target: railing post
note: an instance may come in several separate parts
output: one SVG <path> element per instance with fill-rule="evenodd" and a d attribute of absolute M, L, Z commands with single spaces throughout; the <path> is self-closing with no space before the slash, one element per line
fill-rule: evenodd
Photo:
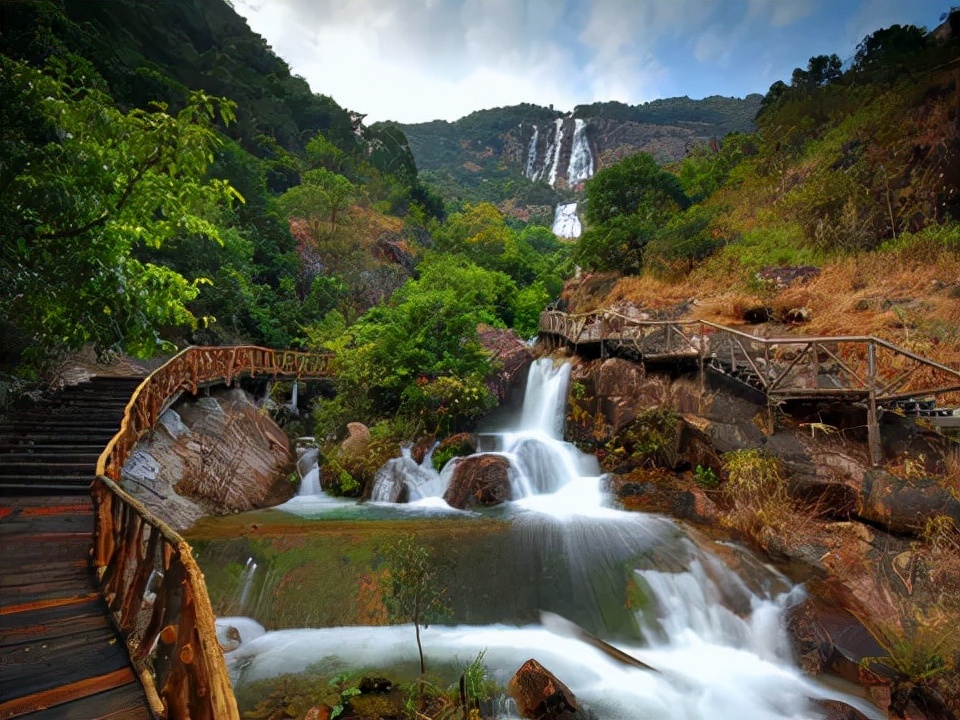
<path fill-rule="evenodd" d="M 878 467 L 882 464 L 882 451 L 876 399 L 877 384 L 876 363 L 876 350 L 875 345 L 872 340 L 868 342 L 868 380 L 869 384 L 867 412 L 868 446 L 871 466 Z"/>

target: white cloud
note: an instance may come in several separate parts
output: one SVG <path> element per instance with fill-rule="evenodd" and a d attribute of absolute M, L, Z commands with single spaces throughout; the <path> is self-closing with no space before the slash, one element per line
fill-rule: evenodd
<path fill-rule="evenodd" d="M 826 52 L 844 53 L 867 33 L 892 22 L 908 22 L 906 8 L 919 3 L 929 7 L 940 0 L 828 0 L 652 0 L 233 0 L 236 8 L 290 66 L 309 81 L 313 91 L 331 96 L 344 107 L 368 114 L 368 121 L 388 119 L 411 122 L 440 118 L 453 120 L 477 109 L 529 102 L 571 110 L 576 104 L 615 99 L 632 104 L 672 95 L 692 94 L 693 86 L 713 94 L 764 92 L 769 84 L 753 88 L 760 66 Z M 773 47 L 763 46 L 765 38 L 777 38 Z"/>

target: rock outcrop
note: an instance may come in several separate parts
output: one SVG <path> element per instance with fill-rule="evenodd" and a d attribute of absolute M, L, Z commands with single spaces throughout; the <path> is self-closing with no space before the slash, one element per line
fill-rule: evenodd
<path fill-rule="evenodd" d="M 291 497 L 296 487 L 287 480 L 295 467 L 295 459 L 286 435 L 268 416 L 262 414 L 246 393 L 238 388 L 212 390 L 210 396 L 183 400 L 163 415 L 155 431 L 135 449 L 124 468 L 123 477 L 126 488 L 155 514 L 177 530 L 186 529 L 203 516 L 226 514 L 280 504 Z"/>
<path fill-rule="evenodd" d="M 504 402 L 517 382 L 525 377 L 533 359 L 533 353 L 530 347 L 518 337 L 514 331 L 495 328 L 481 324 L 478 328 L 480 343 L 493 357 L 500 367 L 496 375 L 487 379 L 487 387 L 500 404 Z"/>

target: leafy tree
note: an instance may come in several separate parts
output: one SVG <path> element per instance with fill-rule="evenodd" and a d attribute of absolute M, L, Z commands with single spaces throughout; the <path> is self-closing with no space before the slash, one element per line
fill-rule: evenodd
<path fill-rule="evenodd" d="M 320 223 L 329 221 L 331 233 L 336 230 L 338 215 L 352 203 L 357 189 L 347 178 L 323 167 L 303 172 L 302 183 L 287 190 L 278 200 L 282 212 L 290 219 L 303 219 L 309 223 L 315 236 L 319 238 L 325 234 Z"/>
<path fill-rule="evenodd" d="M 855 76 L 862 79 L 886 81 L 906 69 L 910 60 L 923 50 L 928 45 L 925 30 L 916 26 L 895 24 L 887 28 L 878 30 L 868 36 L 858 45 L 854 60 Z"/>
<path fill-rule="evenodd" d="M 608 221 L 587 228 L 578 240 L 573 256 L 574 262 L 587 269 L 601 271 L 615 270 L 628 274 L 637 274 L 643 266 L 643 250 L 654 235 L 657 227 L 655 223 L 637 214 L 614 216 Z"/>
<path fill-rule="evenodd" d="M 381 549 L 387 572 L 385 579 L 385 601 L 390 619 L 414 624 L 420 665 L 421 683 L 426 671 L 421 635 L 421 626 L 426 627 L 428 622 L 449 614 L 445 589 L 440 585 L 436 570 L 431 562 L 428 550 L 417 542 L 413 533 L 401 537 Z"/>
<path fill-rule="evenodd" d="M 806 70 L 798 68 L 794 69 L 791 80 L 792 88 L 799 91 L 808 93 L 837 80 L 842 77 L 842 60 L 834 54 L 829 56 L 823 55 L 811 57 Z"/>
<path fill-rule="evenodd" d="M 161 327 L 197 324 L 186 304 L 195 298 L 203 278 L 189 279 L 169 268 L 136 259 L 135 250 L 159 247 L 175 238 L 191 237 L 198 243 L 222 241 L 218 222 L 221 209 L 241 196 L 225 180 L 205 177 L 219 143 L 213 123 L 232 120 L 232 105 L 199 92 L 191 94 L 189 103 L 173 116 L 161 105 L 145 110 L 120 111 L 92 78 L 71 72 L 67 63 L 55 59 L 43 71 L 5 57 L 0 60 L 0 85 L 4 99 L 2 131 L 3 165 L 0 180 L 0 223 L 4 246 L 0 313 L 34 344 L 34 351 L 77 348 L 90 341 L 101 349 L 116 347 L 146 357 L 166 346 L 160 338 Z"/>
<path fill-rule="evenodd" d="M 695 262 L 705 259 L 722 245 L 722 240 L 712 226 L 717 211 L 697 205 L 680 214 L 658 229 L 646 248 L 645 260 L 648 265 L 656 266 L 663 270 L 692 270 Z"/>
<path fill-rule="evenodd" d="M 657 221 L 679 209 L 687 208 L 689 202 L 676 176 L 661 169 L 649 153 L 638 153 L 598 172 L 585 184 L 586 202 L 585 216 L 588 222 L 595 225 L 604 223 L 616 217 L 636 214 L 648 220 Z"/>
<path fill-rule="evenodd" d="M 420 266 L 420 279 L 410 280 L 394 294 L 389 303 L 371 309 L 339 337 L 325 345 L 336 352 L 337 374 L 335 383 L 338 396 L 335 402 L 321 402 L 318 411 L 329 426 L 332 410 L 338 415 L 339 428 L 354 420 L 373 424 L 381 419 L 401 416 L 430 431 L 449 430 L 473 419 L 491 408 L 494 401 L 484 383 L 493 370 L 490 358 L 480 344 L 476 327 L 481 323 L 503 326 L 512 315 L 516 287 L 508 276 L 481 268 L 457 256 L 428 255 Z"/>

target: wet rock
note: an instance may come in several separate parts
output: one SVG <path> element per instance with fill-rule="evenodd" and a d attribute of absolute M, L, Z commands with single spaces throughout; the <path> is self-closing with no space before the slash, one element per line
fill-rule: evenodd
<path fill-rule="evenodd" d="M 469 433 L 459 433 L 445 437 L 433 450 L 432 459 L 434 468 L 439 471 L 451 458 L 468 456 L 477 452 L 478 448 L 477 436 Z"/>
<path fill-rule="evenodd" d="M 814 703 L 825 712 L 824 720 L 869 720 L 868 717 L 855 708 L 843 702 L 836 700 L 819 700 Z"/>
<path fill-rule="evenodd" d="M 455 459 L 455 466 L 449 487 L 444 496 L 444 500 L 454 508 L 465 509 L 474 506 L 490 506 L 499 504 L 510 499 L 511 493 L 509 476 L 510 468 L 508 461 L 502 457 L 494 455 L 480 455 Z"/>
<path fill-rule="evenodd" d="M 379 677 L 363 677 L 358 685 L 358 689 L 362 694 L 373 693 L 382 693 L 389 692 L 393 687 L 393 682 L 387 678 Z"/>
<path fill-rule="evenodd" d="M 511 330 L 500 329 L 481 324 L 478 329 L 480 343 L 493 357 L 499 363 L 500 369 L 495 376 L 488 379 L 487 386 L 499 403 L 505 401 L 514 386 L 521 378 L 525 378 L 533 357 L 532 349 Z"/>
<path fill-rule="evenodd" d="M 155 514 L 177 530 L 183 530 L 205 515 L 218 515 L 272 506 L 286 501 L 294 493 L 295 485 L 287 481 L 295 466 L 293 452 L 286 434 L 240 389 L 213 389 L 209 397 L 183 399 L 175 408 L 181 422 L 176 424 L 176 431 L 157 432 L 140 443 L 136 455 L 143 458 L 124 472 L 137 481 L 128 484 L 127 488 Z M 143 468 L 157 468 L 150 482 Z"/>
<path fill-rule="evenodd" d="M 929 518 L 939 515 L 949 516 L 956 523 L 960 524 L 960 502 L 934 479 L 920 478 L 907 482 L 882 470 L 870 470 L 865 474 L 859 516 L 866 520 L 880 524 L 891 532 L 916 534 L 922 532 Z"/>
<path fill-rule="evenodd" d="M 855 447 L 831 439 L 793 432 L 777 432 L 766 440 L 764 450 L 780 460 L 785 470 L 791 496 L 806 503 L 817 510 L 820 515 L 842 520 L 847 520 L 857 513 L 864 474 L 867 468 L 867 457 Z"/>
<path fill-rule="evenodd" d="M 332 708 L 326 705 L 318 705 L 310 708 L 304 716 L 304 720 L 330 720 L 332 713 Z"/>
<path fill-rule="evenodd" d="M 579 720 L 590 716 L 582 712 L 572 691 L 551 672 L 534 659 L 530 659 L 522 665 L 508 683 L 507 692 L 516 701 L 520 716 L 533 720 Z"/>
<path fill-rule="evenodd" d="M 408 501 L 409 492 L 406 483 L 406 471 L 401 463 L 393 461 L 388 461 L 376 473 L 374 482 L 367 484 L 362 499 L 380 502 L 403 503 Z"/>
<path fill-rule="evenodd" d="M 640 469 L 621 475 L 611 475 L 607 482 L 607 490 L 617 497 L 626 508 L 651 512 L 662 513 L 700 523 L 710 523 L 716 521 L 718 517 L 717 507 L 701 488 L 689 477 L 675 475 L 665 471 L 651 471 Z"/>
<path fill-rule="evenodd" d="M 883 657 L 887 653 L 853 614 L 843 608 L 814 595 L 807 598 L 788 612 L 787 627 L 793 639 L 800 666 L 807 672 L 815 676 L 827 673 L 859 685 L 874 685 L 882 682 L 881 678 L 861 665 L 863 658 Z"/>

